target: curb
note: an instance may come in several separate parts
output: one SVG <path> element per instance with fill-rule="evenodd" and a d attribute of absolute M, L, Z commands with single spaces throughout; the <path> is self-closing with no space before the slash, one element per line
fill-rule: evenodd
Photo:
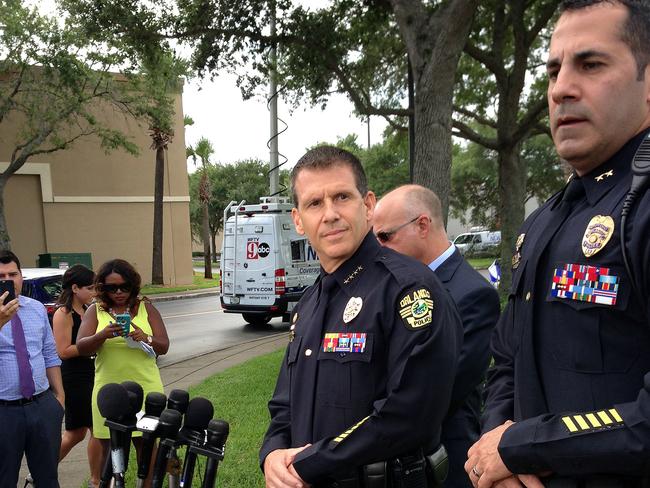
<path fill-rule="evenodd" d="M 160 302 L 176 300 L 193 298 L 197 298 L 213 296 L 219 296 L 219 290 L 210 290 L 202 291 L 197 291 L 181 292 L 174 295 L 152 295 L 146 297 L 152 302 Z"/>

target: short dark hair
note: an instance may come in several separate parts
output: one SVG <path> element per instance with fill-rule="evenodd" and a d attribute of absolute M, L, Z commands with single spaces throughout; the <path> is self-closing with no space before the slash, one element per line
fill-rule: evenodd
<path fill-rule="evenodd" d="M 74 295 L 72 291 L 72 286 L 85 287 L 93 284 L 95 277 L 95 273 L 83 265 L 79 264 L 76 264 L 65 271 L 62 280 L 62 291 L 57 301 L 57 305 L 62 306 L 66 309 L 67 312 L 71 313 Z"/>
<path fill-rule="evenodd" d="M 117 273 L 123 277 L 125 281 L 131 285 L 131 291 L 129 297 L 129 307 L 134 308 L 138 301 L 138 296 L 141 289 L 141 277 L 135 268 L 129 263 L 122 259 L 113 259 L 103 263 L 97 272 L 95 280 L 95 284 L 97 288 L 97 299 L 100 306 L 107 311 L 112 305 L 112 301 L 106 291 L 101 288 L 105 281 L 107 276 L 113 273 Z"/>
<path fill-rule="evenodd" d="M 621 36 L 622 40 L 629 46 L 637 64 L 637 80 L 643 80 L 646 67 L 650 62 L 650 2 L 647 0 L 563 0 L 560 6 L 560 13 L 577 10 L 601 3 L 620 4 L 626 7 L 628 12 L 628 17 L 624 24 Z"/>
<path fill-rule="evenodd" d="M 338 165 L 348 166 L 353 172 L 355 179 L 355 185 L 362 196 L 365 196 L 368 191 L 368 187 L 366 175 L 362 165 L 359 159 L 349 151 L 333 146 L 323 145 L 312 149 L 302 156 L 294 167 L 291 172 L 291 191 L 295 206 L 298 207 L 298 201 L 295 189 L 295 185 L 297 177 L 300 171 L 304 169 L 319 170 L 326 169 Z"/>
<path fill-rule="evenodd" d="M 8 264 L 12 262 L 16 263 L 17 266 L 19 270 L 21 270 L 21 266 L 20 262 L 18 258 L 12 251 L 8 250 L 0 250 L 0 263 L 4 264 Z"/>

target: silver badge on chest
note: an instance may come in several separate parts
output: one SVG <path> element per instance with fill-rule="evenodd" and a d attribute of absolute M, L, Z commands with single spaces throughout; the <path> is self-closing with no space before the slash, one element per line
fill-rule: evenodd
<path fill-rule="evenodd" d="M 360 311 L 363 305 L 363 301 L 361 297 L 351 297 L 347 304 L 343 313 L 343 319 L 345 323 L 348 323 L 356 317 Z"/>

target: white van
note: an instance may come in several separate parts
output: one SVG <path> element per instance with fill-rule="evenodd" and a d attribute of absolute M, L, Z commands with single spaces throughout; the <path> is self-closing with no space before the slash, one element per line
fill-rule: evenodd
<path fill-rule="evenodd" d="M 496 252 L 498 247 L 501 242 L 501 231 L 476 231 L 458 235 L 453 242 L 463 256 L 467 253 L 488 253 L 492 251 Z"/>
<path fill-rule="evenodd" d="M 244 201 L 239 204 L 232 202 L 224 212 L 224 235 L 221 253 L 220 275 L 221 281 L 221 305 L 225 313 L 240 313 L 246 322 L 255 325 L 265 325 L 272 317 L 281 316 L 288 322 L 291 310 L 306 288 L 314 283 L 320 269 L 318 257 L 306 238 L 296 233 L 291 216 L 292 204 L 285 198 L 262 197 L 260 204 L 246 205 Z"/>

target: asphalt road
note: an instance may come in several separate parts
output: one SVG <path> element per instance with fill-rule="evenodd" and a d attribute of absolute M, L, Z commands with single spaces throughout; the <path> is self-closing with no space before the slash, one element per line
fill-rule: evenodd
<path fill-rule="evenodd" d="M 161 314 L 165 323 L 170 340 L 170 347 L 167 354 L 159 358 L 159 363 L 161 367 L 227 347 L 289 331 L 289 323 L 282 323 L 279 317 L 272 320 L 268 326 L 262 327 L 255 327 L 246 323 L 240 314 L 227 314 L 221 309 L 218 296 L 207 297 L 158 302 L 154 304 Z"/>

